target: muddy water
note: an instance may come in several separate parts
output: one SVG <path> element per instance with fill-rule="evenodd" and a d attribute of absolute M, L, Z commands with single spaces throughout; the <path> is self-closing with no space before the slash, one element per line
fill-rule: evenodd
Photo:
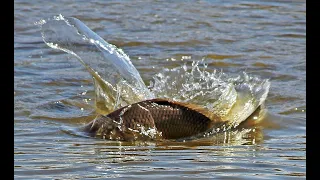
<path fill-rule="evenodd" d="M 158 179 L 169 178 L 176 179 L 197 178 L 242 179 L 287 179 L 298 178 L 305 179 L 306 163 L 306 134 L 305 130 L 306 116 L 306 99 L 305 95 L 306 81 L 306 5 L 305 1 L 268 1 L 264 2 L 246 1 L 229 2 L 223 1 L 203 1 L 174 3 L 170 2 L 136 1 L 107 2 L 95 1 L 70 1 L 66 2 L 52 1 L 44 3 L 40 1 L 15 1 L 14 24 L 14 147 L 14 162 L 15 178 L 28 179 L 71 179 L 121 177 L 137 179 L 148 178 Z M 154 76 L 165 68 L 171 69 L 179 67 L 185 63 L 189 65 L 194 61 L 205 60 L 208 71 L 220 70 L 229 75 L 237 75 L 243 73 L 271 80 L 271 85 L 265 105 L 268 111 L 266 118 L 267 123 L 260 127 L 221 133 L 214 136 L 182 142 L 169 141 L 163 142 L 120 142 L 86 138 L 73 133 L 72 129 L 92 120 L 97 113 L 94 102 L 95 94 L 91 76 L 86 70 L 74 57 L 48 47 L 42 40 L 39 27 L 35 26 L 33 22 L 59 14 L 78 18 L 106 41 L 119 47 L 129 56 L 133 64 L 139 72 L 146 85 L 150 84 Z"/>

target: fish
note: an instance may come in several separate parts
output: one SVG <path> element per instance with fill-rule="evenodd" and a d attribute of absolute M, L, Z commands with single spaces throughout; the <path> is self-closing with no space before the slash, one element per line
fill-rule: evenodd
<path fill-rule="evenodd" d="M 82 131 L 86 132 L 89 136 L 112 140 L 117 140 L 130 141 L 146 137 L 150 138 L 154 134 L 154 138 L 169 139 L 180 139 L 199 135 L 227 124 L 229 122 L 214 114 L 202 107 L 195 104 L 157 98 L 159 99 L 150 99 L 128 105 L 118 109 L 106 115 L 99 115 L 93 120 L 81 128 Z"/>

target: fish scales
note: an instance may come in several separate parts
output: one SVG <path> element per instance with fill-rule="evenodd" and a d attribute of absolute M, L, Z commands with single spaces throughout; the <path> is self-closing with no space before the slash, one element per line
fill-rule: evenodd
<path fill-rule="evenodd" d="M 140 102 L 123 107 L 105 116 L 99 116 L 95 121 L 88 124 L 86 130 L 92 133 L 98 132 L 110 139 L 118 136 L 121 138 L 127 139 L 131 135 L 127 132 L 139 132 L 141 128 L 148 129 L 154 128 L 158 132 L 162 134 L 162 138 L 169 139 L 174 139 L 193 136 L 208 130 L 212 127 L 217 119 L 211 119 L 206 115 L 191 105 L 183 103 L 161 99 L 153 99 Z"/>

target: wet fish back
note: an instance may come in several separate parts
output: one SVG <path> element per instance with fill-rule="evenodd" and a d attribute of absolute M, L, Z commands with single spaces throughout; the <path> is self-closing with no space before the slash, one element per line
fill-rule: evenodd
<path fill-rule="evenodd" d="M 134 129 L 139 129 L 139 127 L 150 128 L 156 128 L 158 132 L 162 132 L 162 137 L 168 139 L 173 139 L 192 136 L 207 131 L 212 125 L 212 121 L 205 115 L 191 108 L 189 108 L 181 104 L 175 102 L 159 99 L 155 99 L 151 100 L 147 100 L 124 107 L 109 114 L 108 117 L 122 124 L 127 128 Z"/>

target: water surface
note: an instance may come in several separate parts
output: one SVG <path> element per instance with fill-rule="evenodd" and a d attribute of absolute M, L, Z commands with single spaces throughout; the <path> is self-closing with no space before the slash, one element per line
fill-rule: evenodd
<path fill-rule="evenodd" d="M 256 1 L 219 2 L 203 1 L 174 3 L 159 1 L 110 1 L 106 2 L 96 1 L 70 1 L 66 2 L 52 1 L 44 3 L 40 1 L 15 1 L 14 26 L 14 138 L 14 160 L 15 178 L 28 179 L 47 179 L 107 178 L 112 177 L 164 179 L 169 178 L 181 179 L 190 178 L 249 179 L 287 179 L 298 178 L 305 179 L 306 135 L 305 129 L 306 115 L 306 99 L 305 95 L 306 81 L 306 25 L 306 1 Z M 185 62 L 190 67 L 193 61 L 205 60 L 209 73 L 218 70 L 235 77 L 244 72 L 250 75 L 270 80 L 271 84 L 265 105 L 268 111 L 267 119 L 276 123 L 266 125 L 260 128 L 226 132 L 216 136 L 183 142 L 121 142 L 87 138 L 71 134 L 67 130 L 81 125 L 93 119 L 97 113 L 94 101 L 95 93 L 91 76 L 76 58 L 61 51 L 51 49 L 42 40 L 39 27 L 34 22 L 60 14 L 78 18 L 106 41 L 122 49 L 130 58 L 145 84 L 149 85 L 155 75 L 165 69 L 180 68 Z"/>

